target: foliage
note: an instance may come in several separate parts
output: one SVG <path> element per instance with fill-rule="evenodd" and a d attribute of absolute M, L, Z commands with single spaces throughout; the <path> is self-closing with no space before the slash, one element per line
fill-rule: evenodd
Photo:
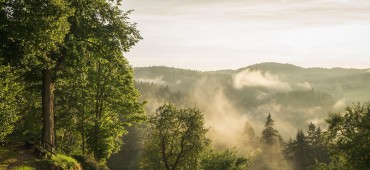
<path fill-rule="evenodd" d="M 139 169 L 139 163 L 143 154 L 144 142 L 146 138 L 148 135 L 148 122 L 144 122 L 137 126 L 127 127 L 128 134 L 123 136 L 121 140 L 122 140 L 124 141 L 124 145 L 118 153 L 114 154 L 109 158 L 107 162 L 107 166 L 112 169 L 119 169 L 124 170 Z"/>
<path fill-rule="evenodd" d="M 88 61 L 80 61 L 84 66 L 83 68 L 69 69 L 60 76 L 62 76 L 56 83 L 60 90 L 56 91 L 58 95 L 59 106 L 56 115 L 59 120 L 57 125 L 58 129 L 57 135 L 60 136 L 60 141 L 65 151 L 79 147 L 85 143 L 82 147 L 81 151 L 87 149 L 92 152 L 97 159 L 104 161 L 113 153 L 117 152 L 122 144 L 121 137 L 127 133 L 124 126 L 130 126 L 135 123 L 140 122 L 146 119 L 143 109 L 144 102 L 138 102 L 139 94 L 134 85 L 132 73 L 132 69 L 124 58 L 117 59 L 116 63 L 112 63 L 107 60 L 96 58 L 92 58 Z M 72 138 L 74 142 L 70 142 Z"/>
<path fill-rule="evenodd" d="M 18 166 L 12 169 L 13 170 L 34 170 L 36 169 L 29 166 Z"/>
<path fill-rule="evenodd" d="M 86 155 L 72 155 L 73 158 L 78 161 L 81 166 L 82 169 L 93 170 L 103 170 L 108 169 L 105 165 L 96 161 L 93 157 Z"/>
<path fill-rule="evenodd" d="M 274 120 L 271 118 L 271 114 L 269 114 L 266 119 L 265 128 L 262 132 L 262 134 L 261 138 L 262 142 L 266 145 L 272 145 L 280 143 L 282 143 L 282 139 L 277 130 L 273 128 L 274 124 Z"/>
<path fill-rule="evenodd" d="M 50 163 L 56 167 L 61 168 L 65 170 L 72 170 L 81 169 L 80 164 L 73 158 L 72 157 L 60 154 L 57 154 L 52 156 L 52 162 Z"/>
<path fill-rule="evenodd" d="M 308 127 L 307 137 L 302 130 L 298 131 L 295 139 L 288 142 L 284 151 L 286 158 L 292 162 L 294 169 L 308 169 L 316 164 L 321 163 L 329 163 L 329 158 L 327 148 L 323 142 L 322 137 L 321 129 L 316 127 L 312 122 Z"/>
<path fill-rule="evenodd" d="M 340 158 L 343 157 L 343 159 L 338 159 L 341 161 L 346 160 L 355 169 L 365 169 L 370 167 L 370 145 L 369 141 L 370 135 L 370 103 L 364 103 L 362 104 L 358 103 L 346 108 L 344 113 L 340 114 L 339 113 L 331 114 L 327 120 L 329 127 L 326 133 L 326 141 L 329 147 L 330 151 L 332 155 Z"/>
<path fill-rule="evenodd" d="M 306 169 L 311 165 L 309 161 L 310 161 L 310 155 L 308 154 L 310 150 L 308 143 L 304 134 L 302 130 L 299 130 L 297 133 L 296 138 L 297 139 L 288 141 L 287 146 L 286 150 L 285 148 L 286 156 L 287 158 L 292 161 L 294 169 Z"/>
<path fill-rule="evenodd" d="M 195 108 L 177 109 L 173 104 L 165 104 L 157 109 L 156 113 L 151 117 L 149 121 L 151 125 L 150 134 L 145 145 L 144 155 L 144 159 L 142 162 L 142 168 L 155 169 L 198 169 L 200 165 L 201 155 L 208 144 L 208 140 L 205 136 L 207 129 L 204 128 L 204 118 L 200 111 Z"/>
<path fill-rule="evenodd" d="M 58 0 L 43 0 L 17 1 L 5 0 L 2 4 L 0 14 L 1 23 L 0 30 L 0 39 L 2 43 L 0 47 L 1 66 L 10 65 L 26 70 L 22 75 L 27 85 L 26 93 L 27 103 L 22 110 L 25 111 L 18 132 L 23 133 L 42 131 L 42 138 L 52 143 L 59 145 L 62 152 L 69 153 L 78 153 L 78 147 L 84 154 L 91 153 L 102 162 L 119 149 L 122 143 L 120 137 L 126 133 L 125 127 L 146 119 L 143 109 L 144 103 L 138 102 L 139 94 L 134 85 L 132 69 L 124 57 L 122 52 L 128 52 L 141 38 L 134 24 L 128 21 L 129 12 L 125 12 L 120 9 L 120 1 L 109 1 L 93 0 L 88 2 L 82 1 Z M 40 123 L 40 116 L 35 114 L 42 112 L 42 129 Z M 74 75 L 79 75 L 76 80 Z M 15 114 L 7 114 L 11 117 Z"/>
<path fill-rule="evenodd" d="M 315 166 L 314 164 L 311 169 L 316 170 L 353 170 L 357 169 L 353 167 L 343 155 L 337 154 L 335 155 L 330 157 L 331 161 L 327 163 L 321 162 L 315 162 Z"/>
<path fill-rule="evenodd" d="M 69 31 L 70 25 L 68 22 L 68 17 L 72 15 L 73 10 L 67 1 L 55 0 L 40 0 L 18 1 L 13 1 L 7 0 L 2 4 L 1 13 L 1 19 L 3 23 L 0 28 L 2 45 L 0 51 L 1 57 L 4 57 L 4 62 L 18 66 L 22 65 L 30 69 L 37 67 L 40 69 L 49 69 L 55 67 L 57 59 L 55 56 L 58 52 L 61 44 L 64 42 L 64 38 Z"/>
<path fill-rule="evenodd" d="M 256 146 L 255 150 L 258 150 L 253 154 L 255 154 L 252 162 L 251 168 L 254 169 L 287 169 L 289 166 L 286 160 L 284 160 L 283 153 L 283 145 L 284 145 L 282 137 L 280 136 L 278 131 L 274 127 L 274 122 L 275 122 L 272 118 L 270 113 L 266 118 L 266 121 L 264 130 L 262 131 L 262 135 L 260 139 L 260 143 Z"/>
<path fill-rule="evenodd" d="M 236 151 L 232 150 L 226 150 L 222 152 L 216 151 L 212 151 L 205 156 L 206 157 L 202 159 L 201 166 L 202 164 L 202 169 L 207 170 L 242 170 L 247 169 L 248 165 L 250 164 L 250 160 L 244 157 L 238 157 Z"/>
<path fill-rule="evenodd" d="M 3 142 L 8 134 L 12 133 L 16 123 L 20 117 L 20 113 L 22 106 L 24 102 L 22 95 L 24 86 L 19 82 L 19 78 L 16 71 L 9 66 L 4 66 L 0 65 L 0 122 L 0 143 Z"/>

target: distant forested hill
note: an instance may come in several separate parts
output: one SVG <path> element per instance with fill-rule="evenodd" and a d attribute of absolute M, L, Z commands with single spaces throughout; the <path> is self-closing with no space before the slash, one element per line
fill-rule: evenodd
<path fill-rule="evenodd" d="M 141 101 L 147 100 L 146 109 L 147 115 L 152 115 L 159 106 L 165 103 L 172 103 L 182 108 L 197 106 L 204 114 L 206 127 L 209 128 L 208 136 L 212 141 L 213 145 L 219 147 L 226 146 L 232 148 L 236 147 L 239 152 L 244 152 L 246 147 L 240 142 L 247 127 L 252 127 L 258 137 L 264 127 L 265 119 L 269 112 L 274 118 L 276 128 L 285 140 L 295 137 L 297 129 L 306 129 L 311 122 L 325 130 L 327 126 L 325 120 L 330 112 L 344 111 L 344 107 L 356 102 L 370 101 L 370 71 L 365 69 L 351 69 L 335 68 L 331 69 L 321 68 L 304 68 L 289 64 L 269 63 L 262 63 L 235 70 L 206 71 L 205 72 L 159 66 L 135 68 L 134 73 L 137 87 L 141 94 Z M 107 164 L 113 169 L 136 168 L 138 159 L 141 153 L 141 144 L 147 135 L 144 125 L 143 129 L 130 127 L 128 136 L 124 139 L 126 147 L 117 154 L 112 156 Z"/>
<path fill-rule="evenodd" d="M 238 115 L 245 116 L 246 121 L 258 121 L 263 120 L 267 113 L 274 114 L 277 119 L 277 125 L 282 127 L 281 132 L 285 137 L 291 135 L 289 128 L 302 129 L 310 122 L 312 122 L 322 125 L 327 114 L 341 109 L 347 104 L 370 100 L 370 73 L 368 69 L 322 68 L 304 68 L 290 64 L 270 63 L 261 63 L 234 70 L 206 71 L 207 72 L 174 68 L 159 66 L 136 68 L 134 72 L 138 87 L 142 94 L 142 99 L 148 101 L 147 107 L 149 115 L 160 104 L 166 102 L 176 103 L 180 105 L 199 106 L 209 117 L 226 112 L 230 115 Z M 257 130 L 263 128 L 256 125 Z"/>

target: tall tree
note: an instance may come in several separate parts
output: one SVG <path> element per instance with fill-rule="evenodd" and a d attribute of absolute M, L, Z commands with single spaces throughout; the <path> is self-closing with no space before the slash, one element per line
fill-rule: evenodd
<path fill-rule="evenodd" d="M 146 119 L 143 109 L 143 103 L 138 102 L 139 94 L 134 85 L 133 71 L 127 60 L 122 57 L 116 59 L 116 62 L 111 62 L 107 59 L 101 58 L 96 54 L 81 50 L 75 49 L 76 55 L 80 61 L 70 64 L 75 66 L 68 67 L 64 72 L 59 74 L 59 78 L 56 84 L 59 90 L 57 90 L 57 119 L 60 120 L 57 124 L 61 143 L 67 151 L 71 148 L 81 147 L 82 152 L 88 151 L 94 154 L 95 158 L 104 161 L 113 153 L 119 149 L 122 143 L 121 136 L 127 133 L 124 127 L 131 126 L 134 122 L 139 122 Z M 83 54 L 90 56 L 87 61 Z M 84 67 L 78 67 L 79 65 Z"/>
<path fill-rule="evenodd" d="M 271 116 L 271 114 L 269 114 L 266 118 L 265 128 L 262 132 L 262 135 L 260 141 L 261 141 L 259 145 L 261 151 L 258 153 L 256 153 L 254 163 L 252 163 L 252 169 L 286 169 L 288 166 L 287 162 L 284 159 L 282 151 L 283 149 L 283 140 L 279 133 L 274 127 L 274 121 Z"/>
<path fill-rule="evenodd" d="M 0 143 L 4 142 L 7 135 L 12 133 L 16 123 L 20 116 L 21 107 L 24 101 L 22 98 L 22 91 L 24 86 L 19 82 L 17 72 L 9 66 L 0 66 L 0 122 Z"/>
<path fill-rule="evenodd" d="M 309 123 L 308 128 L 307 134 L 306 136 L 302 130 L 298 131 L 295 139 L 288 142 L 284 151 L 286 158 L 293 162 L 293 169 L 309 169 L 313 167 L 317 163 L 328 163 L 329 161 L 328 153 L 327 148 L 323 142 L 322 138 L 322 134 L 320 128 L 316 128 L 316 127 L 313 123 Z"/>
<path fill-rule="evenodd" d="M 141 38 L 134 24 L 128 23 L 128 14 L 119 9 L 120 1 L 91 0 L 87 1 L 57 0 L 40 0 L 18 1 L 7 0 L 2 3 L 0 16 L 2 24 L 0 28 L 1 40 L 2 43 L 0 53 L 4 63 L 12 64 L 17 66 L 22 65 L 32 72 L 39 72 L 43 75 L 40 81 L 42 81 L 42 114 L 43 120 L 42 133 L 43 139 L 51 143 L 55 143 L 54 124 L 54 96 L 56 76 L 63 69 L 71 63 L 75 62 L 77 58 L 72 51 L 75 46 L 79 46 L 93 54 L 93 56 L 107 60 L 114 63 L 122 58 L 122 52 L 126 52 Z M 83 57 L 90 57 L 88 54 Z"/>
<path fill-rule="evenodd" d="M 204 118 L 200 111 L 195 108 L 182 109 L 178 109 L 173 105 L 167 104 L 158 108 L 154 116 L 149 121 L 151 125 L 150 134 L 147 142 L 146 142 L 144 159 L 142 163 L 144 168 L 151 169 L 165 169 L 169 170 L 180 169 L 199 169 L 202 153 L 208 144 L 208 140 L 205 136 L 207 129 L 204 128 Z"/>
<path fill-rule="evenodd" d="M 311 166 L 315 164 L 315 162 L 320 163 L 328 163 L 329 161 L 328 149 L 324 142 L 323 134 L 320 127 L 316 128 L 316 126 L 312 123 L 310 123 L 308 127 L 307 136 L 306 138 L 309 146 L 309 151 L 307 152 L 310 156 L 309 165 Z"/>
<path fill-rule="evenodd" d="M 271 117 L 271 116 L 270 112 L 266 119 L 265 128 L 262 132 L 262 136 L 261 139 L 264 144 L 269 145 L 273 145 L 279 142 L 280 144 L 282 141 L 282 139 L 278 132 L 274 127 L 274 121 Z"/>
<path fill-rule="evenodd" d="M 287 148 L 285 149 L 286 157 L 293 162 L 293 168 L 297 170 L 302 170 L 307 169 L 311 162 L 310 161 L 310 156 L 309 151 L 310 151 L 308 143 L 305 135 L 303 131 L 299 129 L 296 135 L 296 139 L 292 140 L 287 143 Z M 314 163 L 310 164 L 313 165 L 313 164 Z"/>
<path fill-rule="evenodd" d="M 42 71 L 42 106 L 43 128 L 42 132 L 43 139 L 54 144 L 54 118 L 53 109 L 54 94 L 53 96 L 54 87 L 53 70 L 59 66 L 62 58 L 61 48 L 65 37 L 69 30 L 70 26 L 67 20 L 72 13 L 72 9 L 68 6 L 68 2 L 57 0 L 42 0 L 14 1 L 8 0 L 2 3 L 1 16 L 3 23 L 0 31 L 2 35 L 0 40 L 4 43 L 0 50 L 4 63 L 11 64 L 18 66 L 23 65 L 30 71 Z"/>
<path fill-rule="evenodd" d="M 331 114 L 327 120 L 329 127 L 326 133 L 326 141 L 328 144 L 331 154 L 333 158 L 344 158 L 344 160 L 349 161 L 347 165 L 351 165 L 355 169 L 368 169 L 370 166 L 370 145 L 369 141 L 370 137 L 370 103 L 365 103 L 361 104 L 359 103 L 346 108 L 344 113 L 340 114 L 339 113 Z"/>

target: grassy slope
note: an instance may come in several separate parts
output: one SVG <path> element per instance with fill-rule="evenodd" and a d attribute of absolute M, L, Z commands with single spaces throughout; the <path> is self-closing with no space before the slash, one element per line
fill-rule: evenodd
<path fill-rule="evenodd" d="M 46 159 L 40 159 L 36 158 L 33 154 L 33 150 L 31 149 L 26 149 L 23 145 L 23 144 L 18 143 L 16 144 L 11 144 L 7 146 L 0 146 L 0 169 L 49 169 L 49 167 L 50 161 Z"/>
<path fill-rule="evenodd" d="M 15 143 L 5 146 L 0 146 L 0 170 L 6 169 L 15 170 L 24 170 L 47 169 L 53 169 L 57 168 L 68 169 L 81 169 L 80 164 L 76 160 L 71 157 L 59 154 L 51 159 L 44 159 L 37 157 L 33 154 L 33 149 L 28 149 L 21 143 Z"/>

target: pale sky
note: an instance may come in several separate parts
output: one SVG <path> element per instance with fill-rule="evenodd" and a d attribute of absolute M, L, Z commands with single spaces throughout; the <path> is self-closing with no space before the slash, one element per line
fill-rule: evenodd
<path fill-rule="evenodd" d="M 235 69 L 257 63 L 266 62 L 272 62 L 289 63 L 305 67 L 335 67 L 358 68 L 370 68 L 370 0 L 123 0 L 123 10 L 131 9 L 135 10 L 130 16 L 132 22 L 137 23 L 137 27 L 144 39 L 137 44 L 131 51 L 125 55 L 134 67 L 161 65 L 199 70 Z"/>

